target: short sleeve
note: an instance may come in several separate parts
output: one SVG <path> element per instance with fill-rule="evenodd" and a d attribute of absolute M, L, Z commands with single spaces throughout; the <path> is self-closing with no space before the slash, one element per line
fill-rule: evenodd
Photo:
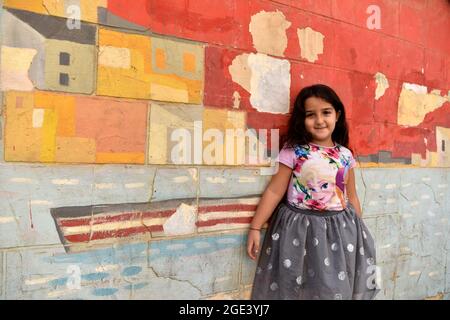
<path fill-rule="evenodd" d="M 295 152 L 293 148 L 282 148 L 276 160 L 276 161 L 285 165 L 292 169 L 294 168 Z"/>
<path fill-rule="evenodd" d="M 357 164 L 355 159 L 352 153 L 351 152 L 350 150 L 349 152 L 349 168 L 351 169 L 355 167 L 356 167 Z"/>

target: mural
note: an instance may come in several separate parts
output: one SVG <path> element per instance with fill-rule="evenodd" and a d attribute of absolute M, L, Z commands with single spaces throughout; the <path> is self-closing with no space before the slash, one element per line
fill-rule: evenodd
<path fill-rule="evenodd" d="M 263 149 L 273 161 L 279 148 L 277 132 L 285 134 L 295 96 L 302 87 L 319 82 L 332 86 L 344 102 L 350 128 L 350 144 L 358 161 L 357 186 L 367 223 L 374 231 L 385 274 L 382 298 L 421 298 L 438 295 L 450 299 L 445 239 L 448 233 L 450 142 L 450 46 L 446 30 L 450 30 L 450 7 L 445 0 L 423 2 L 374 1 L 382 13 L 381 29 L 368 29 L 367 2 L 238 0 L 213 1 L 103 0 L 3 0 L 1 11 L 1 109 L 0 218 L 0 298 L 97 299 L 248 298 L 255 264 L 245 257 L 245 234 L 261 195 L 273 172 L 268 162 L 250 161 Z M 248 134 L 241 141 L 230 130 Z"/>

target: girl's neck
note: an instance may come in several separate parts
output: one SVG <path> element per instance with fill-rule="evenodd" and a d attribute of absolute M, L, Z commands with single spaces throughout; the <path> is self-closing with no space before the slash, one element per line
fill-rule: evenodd
<path fill-rule="evenodd" d="M 331 139 L 330 140 L 324 141 L 317 141 L 313 140 L 308 143 L 318 146 L 325 147 L 335 147 L 336 145 Z"/>

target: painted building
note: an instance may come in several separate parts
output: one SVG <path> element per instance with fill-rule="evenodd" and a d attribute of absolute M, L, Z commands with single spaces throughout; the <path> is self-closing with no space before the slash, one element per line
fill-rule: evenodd
<path fill-rule="evenodd" d="M 445 0 L 404 1 L 400 0 L 348 1 L 229 0 L 223 1 L 89 0 L 3 0 L 0 15 L 1 54 L 0 217 L 0 299 L 248 299 L 256 265 L 245 254 L 246 232 L 261 195 L 274 172 L 272 165 L 279 148 L 278 135 L 285 133 L 294 98 L 302 87 L 321 82 L 334 88 L 345 105 L 350 131 L 350 145 L 357 159 L 357 189 L 366 223 L 375 237 L 382 279 L 379 299 L 449 299 L 450 196 L 450 4 Z"/>

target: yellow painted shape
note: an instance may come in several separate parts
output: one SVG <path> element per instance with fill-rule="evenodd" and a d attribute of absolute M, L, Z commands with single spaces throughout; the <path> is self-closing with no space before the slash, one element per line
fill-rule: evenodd
<path fill-rule="evenodd" d="M 115 68 L 120 68 L 129 69 L 131 66 L 131 61 L 130 50 L 127 48 L 121 48 L 109 46 L 101 46 L 99 48 L 98 61 L 98 65 Z"/>
<path fill-rule="evenodd" d="M 37 108 L 41 108 L 53 110 L 56 112 L 57 124 L 57 135 L 70 137 L 75 135 L 75 97 L 73 96 L 60 94 L 48 93 L 50 92 L 36 91 L 34 98 L 34 106 Z"/>
<path fill-rule="evenodd" d="M 168 86 L 160 85 L 156 83 L 152 83 L 151 86 L 151 99 L 155 100 L 166 101 L 180 102 L 187 103 L 189 102 L 189 94 L 187 90 L 177 89 Z"/>
<path fill-rule="evenodd" d="M 195 55 L 194 55 L 191 53 L 184 53 L 183 56 L 183 60 L 184 70 L 187 72 L 195 72 L 196 66 L 196 60 Z"/>
<path fill-rule="evenodd" d="M 166 67 L 166 57 L 165 52 L 163 49 L 157 48 L 155 52 L 155 56 L 156 62 L 155 60 L 156 66 L 160 69 L 165 69 Z"/>
<path fill-rule="evenodd" d="M 44 120 L 42 131 L 41 158 L 40 160 L 43 162 L 55 162 L 56 140 L 57 120 L 57 116 L 55 110 L 45 109 Z"/>
<path fill-rule="evenodd" d="M 43 1 L 38 1 L 34 0 L 30 1 L 30 0 L 26 1 L 22 0 L 4 0 L 3 2 L 3 6 L 6 7 L 15 9 L 19 9 L 33 12 L 43 14 L 48 14 L 43 4 Z"/>
<path fill-rule="evenodd" d="M 143 153 L 97 153 L 96 156 L 96 163 L 127 163 L 144 164 L 145 160 L 145 154 Z"/>
<path fill-rule="evenodd" d="M 69 137 L 56 137 L 56 150 L 55 161 L 58 162 L 85 163 L 95 163 L 96 159 L 96 145 L 94 140 L 89 138 Z"/>
<path fill-rule="evenodd" d="M 151 86 L 151 99 L 169 101 L 174 102 L 195 103 L 200 104 L 202 101 L 202 97 L 203 85 L 202 81 L 185 79 L 175 75 L 165 75 L 153 74 L 150 76 Z M 187 92 L 187 99 L 183 96 L 175 96 L 171 97 L 163 92 L 159 91 L 163 88 L 167 90 L 166 88 L 170 88 Z M 155 98 L 155 95 L 161 98 Z M 161 99 L 163 97 L 165 99 Z"/>
<path fill-rule="evenodd" d="M 129 34 L 103 29 L 99 29 L 99 46 L 110 46 L 120 48 L 128 48 L 130 52 L 131 65 L 129 69 L 115 68 L 99 65 L 98 70 L 97 93 L 100 95 L 149 99 L 150 97 L 150 72 L 151 68 L 149 60 L 151 56 L 151 47 L 150 38 L 140 35 Z"/>
<path fill-rule="evenodd" d="M 12 91 L 4 92 L 4 99 L 6 108 L 5 117 L 6 121 L 5 126 L 5 161 L 21 161 L 36 162 L 40 161 L 41 132 L 41 128 L 32 128 L 33 104 L 33 94 L 29 93 Z M 22 99 L 22 107 L 18 108 L 16 106 L 17 99 Z"/>

